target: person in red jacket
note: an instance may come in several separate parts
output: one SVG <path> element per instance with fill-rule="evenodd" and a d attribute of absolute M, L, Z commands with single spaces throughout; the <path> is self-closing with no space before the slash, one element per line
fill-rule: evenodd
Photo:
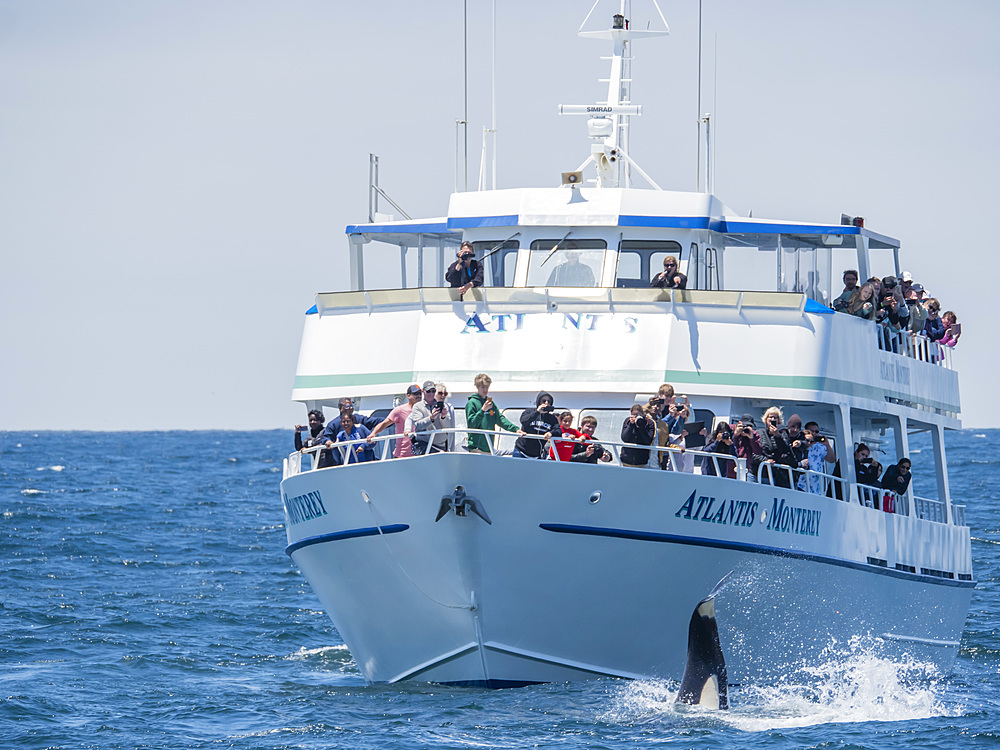
<path fill-rule="evenodd" d="M 553 440 L 554 447 L 549 449 L 549 457 L 552 461 L 556 459 L 555 452 L 558 451 L 558 460 L 563 461 L 571 461 L 576 443 L 564 440 Z M 572 413 L 568 411 L 563 411 L 558 417 L 563 437 L 580 439 L 584 434 L 572 427 L 573 421 L 573 417 Z"/>

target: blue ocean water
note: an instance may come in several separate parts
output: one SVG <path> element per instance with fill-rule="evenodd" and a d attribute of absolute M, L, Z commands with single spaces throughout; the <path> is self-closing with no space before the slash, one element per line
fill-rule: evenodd
<path fill-rule="evenodd" d="M 278 490 L 282 458 L 291 446 L 291 432 L 0 433 L 0 748 L 627 748 L 661 746 L 689 748 L 972 748 L 1000 746 L 1000 456 L 996 449 L 1000 429 L 948 434 L 952 496 L 967 501 L 977 585 L 955 669 L 948 675 L 929 674 L 919 665 L 881 661 L 860 645 L 852 658 L 821 666 L 811 685 L 782 685 L 734 692 L 729 713 L 674 706 L 677 684 L 607 680 L 496 691 L 419 685 L 366 686 L 336 631 L 284 551 L 286 542 Z M 918 435 L 911 442 L 916 482 L 930 459 L 927 441 Z"/>

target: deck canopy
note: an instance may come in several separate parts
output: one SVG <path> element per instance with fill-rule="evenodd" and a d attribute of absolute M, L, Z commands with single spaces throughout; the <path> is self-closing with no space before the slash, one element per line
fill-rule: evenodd
<path fill-rule="evenodd" d="M 629 189 L 566 188 L 521 188 L 453 194 L 447 217 L 353 225 L 346 228 L 351 243 L 351 289 L 432 287 L 445 285 L 444 272 L 463 239 L 472 241 L 479 258 L 486 257 L 486 286 L 526 287 L 549 286 L 648 287 L 667 255 L 675 255 L 688 279 L 688 289 L 799 292 L 826 306 L 841 292 L 843 271 L 857 270 L 862 280 L 874 276 L 899 275 L 898 240 L 852 224 L 822 224 L 741 217 L 709 194 Z M 553 269 L 567 264 L 567 253 L 579 256 L 590 272 L 579 274 L 553 273 Z"/>

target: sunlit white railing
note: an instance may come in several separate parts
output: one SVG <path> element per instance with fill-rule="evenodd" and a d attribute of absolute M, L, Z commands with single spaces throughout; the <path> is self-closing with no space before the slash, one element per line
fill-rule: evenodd
<path fill-rule="evenodd" d="M 943 523 L 947 523 L 947 517 L 946 504 L 941 501 L 918 497 L 914 496 L 914 503 L 917 516 L 922 519 Z"/>
<path fill-rule="evenodd" d="M 906 494 L 900 494 L 877 487 L 858 484 L 857 489 L 859 503 L 866 507 L 902 515 L 909 515 L 909 502 Z"/>
<path fill-rule="evenodd" d="M 942 366 L 948 369 L 952 369 L 952 352 L 951 348 L 934 341 L 921 334 L 916 334 L 905 331 L 894 331 L 883 324 L 877 324 L 877 343 L 881 350 L 898 354 L 920 361 Z"/>
<path fill-rule="evenodd" d="M 775 474 L 783 481 L 786 477 L 790 487 L 796 489 L 800 477 L 806 477 L 806 491 L 811 493 L 809 477 L 818 478 L 821 489 L 821 493 L 813 493 L 841 500 L 845 499 L 849 496 L 848 484 L 844 479 L 822 472 L 779 464 L 773 464 L 765 461 L 761 463 L 756 476 L 757 481 L 762 484 L 776 485 Z"/>
<path fill-rule="evenodd" d="M 786 473 L 790 486 L 795 490 L 799 477 L 816 477 L 820 482 L 822 496 L 840 500 L 852 497 L 849 481 L 818 471 L 762 462 L 755 477 L 747 468 L 746 460 L 730 455 L 669 446 L 663 447 L 604 440 L 599 441 L 565 437 L 546 440 L 544 436 L 526 435 L 526 439 L 543 442 L 542 450 L 557 462 L 565 462 L 558 449 L 548 453 L 549 444 L 557 441 L 585 445 L 600 445 L 611 457 L 608 465 L 622 467 L 621 450 L 627 448 L 644 450 L 663 458 L 659 461 L 667 471 L 710 474 L 704 466 L 710 463 L 717 477 L 734 481 L 755 480 L 760 483 L 774 485 L 776 476 Z M 363 445 L 375 445 L 377 460 L 393 460 L 392 445 L 395 440 L 409 439 L 410 435 L 384 434 L 377 437 L 335 442 L 331 448 L 317 446 L 292 453 L 282 461 L 284 478 L 318 469 L 322 451 L 336 451 L 341 465 L 347 463 L 350 452 Z M 865 507 L 909 516 L 908 496 L 875 487 L 857 485 L 856 501 Z M 946 523 L 946 508 L 943 502 L 914 496 L 914 505 L 918 518 Z M 462 428 L 449 428 L 413 434 L 428 439 L 429 445 L 438 435 L 485 435 L 491 446 L 495 446 L 495 440 L 510 433 Z M 953 523 L 965 526 L 965 505 L 952 505 Z M 659 470 L 659 466 L 645 465 L 633 468 Z M 684 461 L 684 456 L 701 459 L 701 461 Z"/>
<path fill-rule="evenodd" d="M 316 446 L 291 454 L 284 460 L 284 477 L 301 473 L 303 458 L 308 460 L 307 472 L 319 468 L 320 457 L 323 451 L 337 451 L 341 463 L 346 463 L 349 452 L 360 445 L 371 444 L 376 446 L 377 460 L 389 460 L 394 458 L 391 448 L 391 440 L 408 440 L 411 436 L 425 438 L 430 445 L 437 436 L 452 434 L 461 435 L 482 434 L 492 446 L 496 446 L 494 440 L 510 434 L 497 431 L 462 428 L 447 428 L 403 435 L 392 433 L 369 438 L 335 442 L 332 447 Z M 685 455 L 711 462 L 717 476 L 727 478 L 730 468 L 736 468 L 736 479 L 746 478 L 746 463 L 744 459 L 722 454 L 668 446 L 663 447 L 604 440 L 598 441 L 567 437 L 547 439 L 538 435 L 525 435 L 524 438 L 545 443 L 566 442 L 582 445 L 599 445 L 612 456 L 612 464 L 622 466 L 620 449 L 629 448 L 654 452 L 665 456 L 664 461 L 668 470 L 683 471 L 680 459 Z M 556 449 L 551 455 L 557 461 L 564 461 Z M 543 445 L 542 449 L 547 452 L 549 445 Z M 660 468 L 656 467 L 634 467 L 639 468 Z"/>

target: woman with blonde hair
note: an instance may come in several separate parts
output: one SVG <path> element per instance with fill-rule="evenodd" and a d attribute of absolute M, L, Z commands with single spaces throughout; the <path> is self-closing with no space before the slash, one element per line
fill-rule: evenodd
<path fill-rule="evenodd" d="M 791 472 L 783 467 L 796 467 L 796 461 L 787 434 L 781 425 L 783 419 L 781 410 L 777 406 L 772 406 L 765 411 L 763 417 L 763 427 L 759 433 L 761 448 L 761 454 L 754 457 L 751 468 L 756 476 L 760 467 L 765 462 L 771 465 L 771 474 L 775 486 L 791 489 Z M 766 472 L 761 475 L 761 482 L 767 484 L 771 482 L 769 476 Z"/>
<path fill-rule="evenodd" d="M 855 289 L 850 298 L 847 305 L 847 312 L 852 315 L 866 319 L 874 320 L 877 310 L 876 290 L 872 283 L 867 282 L 863 285 Z"/>

